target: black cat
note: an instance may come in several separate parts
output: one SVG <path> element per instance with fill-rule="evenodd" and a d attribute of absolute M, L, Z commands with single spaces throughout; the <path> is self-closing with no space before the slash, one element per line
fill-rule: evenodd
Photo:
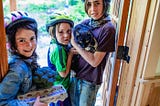
<path fill-rule="evenodd" d="M 97 42 L 93 35 L 92 31 L 91 33 L 91 28 L 83 24 L 79 24 L 75 26 L 73 30 L 74 38 L 76 43 L 77 43 L 83 48 L 88 51 L 92 52 L 93 54 L 96 50 L 97 46 Z"/>

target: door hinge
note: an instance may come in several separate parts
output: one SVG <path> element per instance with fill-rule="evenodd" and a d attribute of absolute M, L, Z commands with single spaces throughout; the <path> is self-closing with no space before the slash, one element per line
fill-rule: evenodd
<path fill-rule="evenodd" d="M 118 46 L 117 57 L 117 59 L 122 59 L 126 61 L 127 61 L 128 64 L 130 60 L 130 56 L 128 56 L 129 48 L 130 47 L 124 46 Z"/>

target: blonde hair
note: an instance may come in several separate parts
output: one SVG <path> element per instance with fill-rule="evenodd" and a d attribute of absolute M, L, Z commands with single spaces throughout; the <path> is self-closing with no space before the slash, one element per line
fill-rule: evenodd
<path fill-rule="evenodd" d="M 56 25 L 49 27 L 49 31 L 48 31 L 52 38 L 55 38 L 56 34 L 56 30 L 57 32 L 61 23 L 57 23 Z"/>

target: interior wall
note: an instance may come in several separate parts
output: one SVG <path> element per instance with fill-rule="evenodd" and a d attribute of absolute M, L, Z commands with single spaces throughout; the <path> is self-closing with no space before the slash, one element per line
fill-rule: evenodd
<path fill-rule="evenodd" d="M 134 85 L 134 90 L 132 98 L 132 105 L 130 106 L 160 106 L 159 91 L 160 93 L 160 78 L 156 77 L 155 78 L 156 69 L 158 68 L 160 52 L 159 51 L 160 48 L 156 45 L 160 45 L 160 36 L 158 35 L 160 32 L 159 30 L 160 26 L 160 22 L 158 22 L 160 19 L 160 13 L 159 0 L 150 0 L 150 4 L 148 13 L 147 18 L 145 29 L 144 38 L 141 51 L 139 64 L 138 65 L 138 71 L 136 79 L 135 78 L 136 82 Z"/>
<path fill-rule="evenodd" d="M 159 8 L 160 4 L 158 3 L 157 2 L 155 13 L 153 24 L 153 27 L 151 31 L 151 35 L 149 39 L 148 40 L 149 44 L 148 42 L 148 50 L 146 55 L 146 59 L 144 67 L 144 71 L 142 76 L 144 79 L 153 78 L 156 76 L 156 73 L 160 73 L 160 70 L 157 70 L 158 64 L 160 53 L 160 47 L 157 46 L 160 45 L 160 29 L 159 31 L 160 27 L 160 6 Z"/>
<path fill-rule="evenodd" d="M 160 56 L 159 54 L 159 58 L 156 70 L 156 76 L 160 76 Z"/>
<path fill-rule="evenodd" d="M 160 48 L 156 46 L 159 45 L 160 45 L 160 35 L 159 37 L 160 29 L 159 31 L 160 27 L 160 20 L 159 22 L 160 18 L 160 6 L 159 8 L 160 4 L 158 7 L 159 7 L 158 10 L 157 15 L 157 19 L 155 23 L 156 23 L 155 29 L 156 28 L 154 32 L 154 36 L 156 37 L 153 38 L 154 42 L 153 40 L 154 45 L 153 49 L 154 47 L 156 51 L 153 52 L 157 54 L 156 55 L 152 54 L 153 57 L 157 59 L 155 60 L 154 61 L 155 64 L 157 62 L 155 69 L 156 68 L 155 76 L 160 76 Z"/>
<path fill-rule="evenodd" d="M 137 74 L 137 68 L 139 64 L 140 55 L 143 41 L 147 18 L 150 2 L 150 0 L 133 0 L 133 5 L 131 11 L 131 15 L 129 24 L 128 29 L 127 36 L 128 36 L 126 40 L 126 44 L 129 48 L 129 52 L 130 60 L 129 65 L 128 63 L 124 63 L 122 68 L 122 72 L 120 78 L 120 83 L 118 93 L 117 106 L 131 106 L 131 102 L 133 95 L 133 89 L 135 85 L 135 81 Z M 141 5 L 142 4 L 144 5 Z"/>

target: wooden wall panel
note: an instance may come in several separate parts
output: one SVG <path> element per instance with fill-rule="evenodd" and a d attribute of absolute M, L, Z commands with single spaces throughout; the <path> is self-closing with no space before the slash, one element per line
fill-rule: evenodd
<path fill-rule="evenodd" d="M 6 37 L 4 28 L 4 24 L 3 11 L 3 5 L 2 0 L 0 0 L 0 82 L 2 80 L 3 76 L 7 73 L 8 63 L 7 57 L 6 42 Z"/>
<path fill-rule="evenodd" d="M 17 10 L 17 5 L 16 7 L 17 3 L 16 0 L 10 0 L 10 11 L 13 11 Z"/>
<path fill-rule="evenodd" d="M 144 40 L 143 40 L 141 52 L 140 59 L 138 66 L 137 73 L 137 78 L 134 80 L 136 80 L 133 93 L 132 100 L 132 106 L 135 106 L 135 104 L 137 100 L 137 95 L 139 88 L 140 85 L 139 80 L 143 80 L 141 79 L 142 77 L 144 66 L 144 65 L 146 58 L 146 52 L 148 49 L 148 42 L 149 44 L 148 39 L 149 39 L 151 35 L 151 31 L 153 26 L 153 21 L 155 13 L 155 9 L 156 7 L 155 5 L 157 4 L 157 0 L 152 0 L 150 4 L 148 16 L 147 23 L 146 22 L 146 27 L 144 36 Z"/>
<path fill-rule="evenodd" d="M 152 83 L 152 89 L 151 87 L 150 91 L 147 102 L 146 101 L 146 105 L 151 106 L 160 106 L 160 83 L 158 86 L 154 83 L 153 85 Z"/>
<path fill-rule="evenodd" d="M 139 82 L 140 84 L 138 92 L 137 101 L 131 106 L 160 106 L 160 97 L 159 99 L 160 95 L 160 79 L 155 79 L 157 80 L 142 80 Z"/>
<path fill-rule="evenodd" d="M 152 27 L 150 38 L 148 40 L 148 49 L 146 55 L 146 60 L 144 66 L 144 70 L 142 70 L 143 72 L 142 78 L 146 79 L 150 78 L 154 78 L 156 75 L 156 71 L 159 59 L 160 53 L 160 47 L 157 46 L 160 45 L 160 29 L 159 31 L 160 27 L 160 6 L 159 8 L 160 4 L 158 2 L 157 5 L 155 5 L 156 8 L 154 18 L 153 25 L 153 29 Z"/>
<path fill-rule="evenodd" d="M 126 29 L 128 13 L 129 10 L 130 0 L 120 0 L 122 1 L 117 0 L 117 1 L 122 3 L 120 3 L 121 5 L 119 7 L 120 11 L 119 9 L 119 13 L 115 12 L 115 16 L 118 15 L 119 15 L 118 17 L 119 19 L 118 18 L 117 31 L 118 40 L 117 43 L 117 49 L 119 44 L 120 45 L 122 46 L 124 43 Z M 110 97 L 109 106 L 113 106 L 114 105 L 114 101 L 116 93 L 116 89 L 118 81 L 119 71 L 120 71 L 121 63 L 122 61 L 117 59 L 115 62 L 113 75 L 111 77 L 111 83 L 110 87 L 111 87 Z M 117 9 L 116 11 L 118 11 Z"/>
<path fill-rule="evenodd" d="M 133 94 L 133 90 L 137 73 L 137 69 L 139 61 L 141 49 L 142 47 L 141 43 L 142 44 L 144 38 L 144 34 L 145 30 L 147 17 L 148 13 L 149 6 L 150 4 L 150 0 L 134 0 L 133 3 L 132 11 L 131 12 L 130 23 L 128 29 L 128 34 L 127 32 L 128 38 L 126 39 L 127 43 L 126 44 L 129 48 L 130 62 L 129 64 L 125 63 L 123 64 L 122 71 L 120 79 L 120 84 L 118 94 L 117 106 L 130 106 Z M 142 4 L 144 5 L 139 5 Z"/>
<path fill-rule="evenodd" d="M 145 34 L 144 41 L 143 43 L 141 56 L 138 68 L 138 72 L 136 81 L 134 89 L 134 95 L 132 101 L 132 106 L 160 106 L 160 101 L 159 97 L 160 93 L 160 77 L 155 77 L 156 70 L 159 58 L 160 53 L 159 52 L 159 48 L 154 49 L 156 48 L 155 43 L 156 45 L 160 44 L 160 41 L 157 41 L 160 39 L 158 34 L 160 31 L 157 30 L 160 28 L 159 24 L 160 24 L 159 22 L 156 22 L 160 20 L 159 2 L 158 0 L 153 0 L 155 1 L 151 1 L 149 11 L 148 17 Z"/>
<path fill-rule="evenodd" d="M 159 57 L 158 62 L 156 70 L 156 75 L 154 76 L 160 76 L 160 54 Z"/>

